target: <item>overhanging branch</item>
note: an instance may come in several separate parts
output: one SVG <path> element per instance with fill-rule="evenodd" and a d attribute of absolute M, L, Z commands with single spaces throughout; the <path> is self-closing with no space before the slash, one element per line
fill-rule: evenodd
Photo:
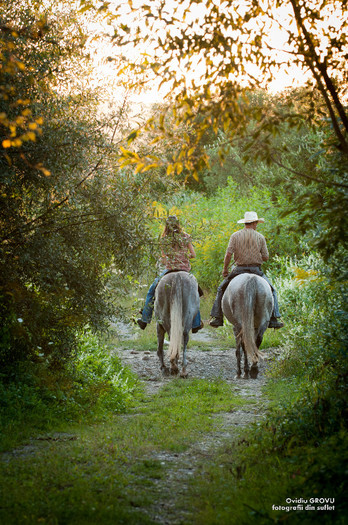
<path fill-rule="evenodd" d="M 348 185 L 343 183 L 339 183 L 332 181 L 329 182 L 315 177 L 310 176 L 284 165 L 284 164 L 277 160 L 273 157 L 271 157 L 273 162 L 284 169 L 292 173 L 298 177 L 304 178 L 311 181 L 322 184 L 328 187 L 334 186 L 337 187 L 348 189 Z"/>

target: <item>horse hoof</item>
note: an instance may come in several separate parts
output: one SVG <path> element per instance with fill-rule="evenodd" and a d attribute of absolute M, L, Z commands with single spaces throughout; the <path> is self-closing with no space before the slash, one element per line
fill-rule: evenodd
<path fill-rule="evenodd" d="M 249 379 L 249 373 L 245 373 L 243 376 L 243 379 Z"/>
<path fill-rule="evenodd" d="M 254 379 L 256 379 L 259 371 L 258 369 L 258 365 L 255 363 L 251 366 L 250 371 L 250 377 Z"/>
<path fill-rule="evenodd" d="M 177 375 L 179 370 L 177 369 L 179 368 L 171 368 L 170 373 L 171 375 L 175 375 L 175 376 Z"/>
<path fill-rule="evenodd" d="M 180 377 L 184 379 L 186 379 L 188 377 L 188 373 L 187 371 L 183 371 L 180 373 Z"/>
<path fill-rule="evenodd" d="M 161 369 L 162 373 L 164 376 L 168 376 L 170 375 L 169 373 L 169 369 L 166 367 L 162 367 Z"/>
<path fill-rule="evenodd" d="M 237 379 L 241 379 L 241 375 L 239 372 L 235 377 L 234 379 L 239 380 Z"/>

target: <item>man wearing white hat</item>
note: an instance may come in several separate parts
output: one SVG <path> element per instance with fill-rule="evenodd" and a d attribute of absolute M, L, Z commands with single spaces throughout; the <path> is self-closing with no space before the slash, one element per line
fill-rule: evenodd
<path fill-rule="evenodd" d="M 223 326 L 223 315 L 221 305 L 222 297 L 230 281 L 236 276 L 242 273 L 253 273 L 262 277 L 270 284 L 273 293 L 274 303 L 274 309 L 269 324 L 269 328 L 280 328 L 284 326 L 283 322 L 277 320 L 280 316 L 276 291 L 261 269 L 262 262 L 269 260 L 269 256 L 265 238 L 263 235 L 256 231 L 257 226 L 259 222 L 264 222 L 264 218 L 258 218 L 257 213 L 252 211 L 246 212 L 244 218 L 237 222 L 244 224 L 244 228 L 232 234 L 225 254 L 224 262 L 224 266 L 222 274 L 225 279 L 218 288 L 217 294 L 211 312 L 212 319 L 209 324 L 214 327 Z M 233 256 L 235 265 L 230 274 L 229 272 L 229 265 Z"/>

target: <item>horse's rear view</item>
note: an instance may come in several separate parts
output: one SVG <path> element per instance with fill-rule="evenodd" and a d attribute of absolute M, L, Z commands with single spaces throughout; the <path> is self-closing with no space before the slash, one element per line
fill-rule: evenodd
<path fill-rule="evenodd" d="M 245 273 L 237 276 L 229 283 L 222 300 L 222 306 L 223 312 L 227 319 L 233 324 L 236 341 L 237 373 L 238 378 L 241 374 L 241 352 L 243 349 L 244 355 L 244 377 L 248 379 L 249 373 L 248 357 L 251 361 L 250 376 L 255 379 L 258 374 L 258 363 L 259 357 L 263 355 L 259 350 L 265 332 L 269 323 L 273 308 L 273 298 L 271 288 L 265 279 L 254 274 Z"/>
<path fill-rule="evenodd" d="M 169 334 L 170 341 L 168 354 L 170 359 L 170 370 L 171 374 L 178 374 L 178 363 L 181 351 L 181 346 L 183 346 L 183 355 L 181 377 L 187 377 L 186 366 L 186 350 L 189 337 L 189 332 L 192 327 L 193 320 L 199 309 L 199 304 L 198 283 L 194 276 L 184 271 L 180 271 L 166 274 L 162 277 L 156 289 L 154 310 L 157 320 L 157 332 L 158 346 L 157 353 L 160 359 L 161 369 L 165 374 L 170 373 L 164 362 L 163 348 L 165 332 Z"/>

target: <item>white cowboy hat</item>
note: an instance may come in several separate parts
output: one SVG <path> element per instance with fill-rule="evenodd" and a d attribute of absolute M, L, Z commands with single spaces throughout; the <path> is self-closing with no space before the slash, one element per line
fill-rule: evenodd
<path fill-rule="evenodd" d="M 244 219 L 241 219 L 236 222 L 241 223 L 245 223 L 260 222 L 264 222 L 264 219 L 262 218 L 258 218 L 257 213 L 253 211 L 247 211 L 249 212 L 245 212 Z"/>

